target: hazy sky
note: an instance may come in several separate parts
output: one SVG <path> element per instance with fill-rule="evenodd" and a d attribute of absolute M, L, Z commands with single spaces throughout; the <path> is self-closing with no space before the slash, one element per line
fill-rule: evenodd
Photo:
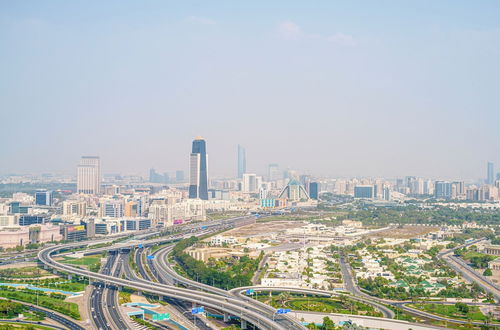
<path fill-rule="evenodd" d="M 2 0 L 0 6 L 0 173 L 46 172 L 57 171 L 73 173 L 81 155 L 100 155 L 105 172 L 144 173 L 152 166 L 163 172 L 187 168 L 192 139 L 199 134 L 206 138 L 211 176 L 236 174 L 236 144 L 246 146 L 249 171 L 263 172 L 269 162 L 319 175 L 346 176 L 394 176 L 412 175 L 473 178 L 485 177 L 487 160 L 496 161 L 496 170 L 500 172 L 500 1 L 197 1 L 32 1 Z"/>

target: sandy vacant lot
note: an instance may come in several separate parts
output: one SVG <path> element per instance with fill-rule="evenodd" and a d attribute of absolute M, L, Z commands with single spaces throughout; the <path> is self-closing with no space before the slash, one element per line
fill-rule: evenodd
<path fill-rule="evenodd" d="M 264 234 L 268 234 L 280 232 L 293 228 L 300 227 L 304 225 L 304 223 L 297 221 L 271 221 L 273 222 L 257 223 L 233 229 L 223 234 L 224 236 L 245 237 L 256 236 Z"/>
<path fill-rule="evenodd" d="M 375 238 L 401 238 L 405 239 L 412 238 L 427 234 L 433 232 L 438 231 L 440 227 L 422 226 L 403 226 L 401 227 L 396 227 L 389 230 L 378 232 L 367 235 L 368 237 Z"/>
<path fill-rule="evenodd" d="M 0 265 L 0 269 L 8 269 L 15 268 L 32 267 L 36 267 L 38 263 L 34 262 L 20 262 L 18 263 L 8 264 Z"/>

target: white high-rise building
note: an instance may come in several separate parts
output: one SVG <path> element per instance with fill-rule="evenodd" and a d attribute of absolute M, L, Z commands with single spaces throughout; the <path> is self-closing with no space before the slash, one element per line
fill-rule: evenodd
<path fill-rule="evenodd" d="M 112 217 L 116 218 L 123 217 L 124 213 L 124 204 L 122 200 L 106 199 L 100 201 L 100 216 L 103 217 Z"/>
<path fill-rule="evenodd" d="M 62 203 L 62 207 L 63 215 L 73 215 L 82 216 L 82 217 L 87 215 L 87 203 L 84 201 L 65 201 Z"/>
<path fill-rule="evenodd" d="M 242 192 L 247 193 L 254 193 L 258 191 L 258 187 L 257 178 L 256 174 L 246 173 L 244 173 L 243 176 L 242 188 Z"/>
<path fill-rule="evenodd" d="M 86 194 L 99 194 L 101 190 L 101 177 L 100 158 L 96 156 L 83 156 L 77 169 L 77 193 Z"/>

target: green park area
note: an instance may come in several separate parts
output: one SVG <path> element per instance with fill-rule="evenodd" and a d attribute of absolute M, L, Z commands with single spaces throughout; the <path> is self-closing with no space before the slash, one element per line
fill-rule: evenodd
<path fill-rule="evenodd" d="M 270 295 L 268 294 L 259 294 L 257 297 L 258 300 L 268 304 L 276 308 L 289 308 L 298 311 L 308 311 L 328 313 L 335 313 L 359 315 L 374 316 L 382 316 L 382 313 L 378 311 L 373 307 L 364 303 L 352 300 L 345 296 L 333 297 L 331 298 L 293 294 L 286 292 L 277 294 L 277 293 Z"/>
<path fill-rule="evenodd" d="M 488 268 L 488 263 L 496 258 L 494 256 L 482 253 L 475 251 L 475 249 L 468 248 L 470 249 L 459 249 L 455 250 L 455 254 L 459 256 L 464 260 L 470 264 L 473 268 L 477 268 L 481 269 Z"/>
<path fill-rule="evenodd" d="M 460 302 L 455 304 L 444 304 L 422 303 L 407 305 L 410 307 L 422 310 L 427 312 L 433 314 L 450 318 L 463 320 L 496 322 L 500 321 L 493 319 L 491 315 L 486 315 L 481 312 L 478 306 L 470 305 Z"/>
<path fill-rule="evenodd" d="M 223 258 L 215 260 L 211 260 L 206 264 L 202 261 L 195 259 L 183 251 L 188 247 L 194 245 L 201 240 L 194 236 L 188 239 L 184 239 L 178 242 L 173 249 L 172 255 L 179 266 L 173 268 L 182 275 L 202 283 L 225 289 L 231 289 L 237 287 L 252 285 L 251 279 L 258 267 L 263 255 L 255 259 L 244 256 L 239 259 L 227 258 Z"/>
<path fill-rule="evenodd" d="M 16 267 L 0 269 L 0 280 L 9 279 L 36 279 L 52 275 L 47 271 L 43 269 L 36 266 L 25 266 L 27 267 L 22 267 L 14 268 Z"/>
<path fill-rule="evenodd" d="M 37 312 L 31 312 L 27 306 L 20 303 L 4 299 L 0 299 L 0 319 L 7 320 L 17 318 L 21 313 L 24 317 L 23 320 L 32 321 L 41 321 L 45 319 L 45 314 Z"/>
<path fill-rule="evenodd" d="M 76 278 L 69 280 L 67 278 L 55 275 L 37 266 L 27 266 L 25 267 L 15 267 L 3 269 L 0 270 L 0 283 L 24 284 L 39 287 L 74 292 L 85 291 L 86 284 Z"/>
<path fill-rule="evenodd" d="M 61 294 L 53 293 L 48 294 L 43 292 L 26 289 L 18 289 L 4 286 L 0 286 L 0 297 L 24 302 L 33 304 L 53 310 L 69 316 L 75 319 L 80 319 L 80 315 L 78 305 L 74 303 L 65 301 L 66 296 Z"/>

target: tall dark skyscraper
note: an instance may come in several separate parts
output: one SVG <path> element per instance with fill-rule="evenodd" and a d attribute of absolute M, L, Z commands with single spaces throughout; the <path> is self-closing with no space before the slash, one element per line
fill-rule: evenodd
<path fill-rule="evenodd" d="M 242 146 L 238 145 L 238 178 L 242 178 L 244 173 L 246 173 L 246 150 Z"/>
<path fill-rule="evenodd" d="M 486 183 L 489 184 L 493 184 L 495 179 L 494 176 L 494 165 L 492 162 L 488 162 L 487 165 L 487 176 Z"/>
<path fill-rule="evenodd" d="M 319 183 L 317 182 L 310 182 L 309 185 L 309 195 L 311 199 L 315 199 L 317 200 L 319 196 Z"/>
<path fill-rule="evenodd" d="M 208 188 L 207 165 L 206 143 L 204 139 L 198 136 L 192 143 L 192 152 L 190 156 L 190 175 L 189 198 L 199 198 L 203 200 L 208 200 Z"/>

